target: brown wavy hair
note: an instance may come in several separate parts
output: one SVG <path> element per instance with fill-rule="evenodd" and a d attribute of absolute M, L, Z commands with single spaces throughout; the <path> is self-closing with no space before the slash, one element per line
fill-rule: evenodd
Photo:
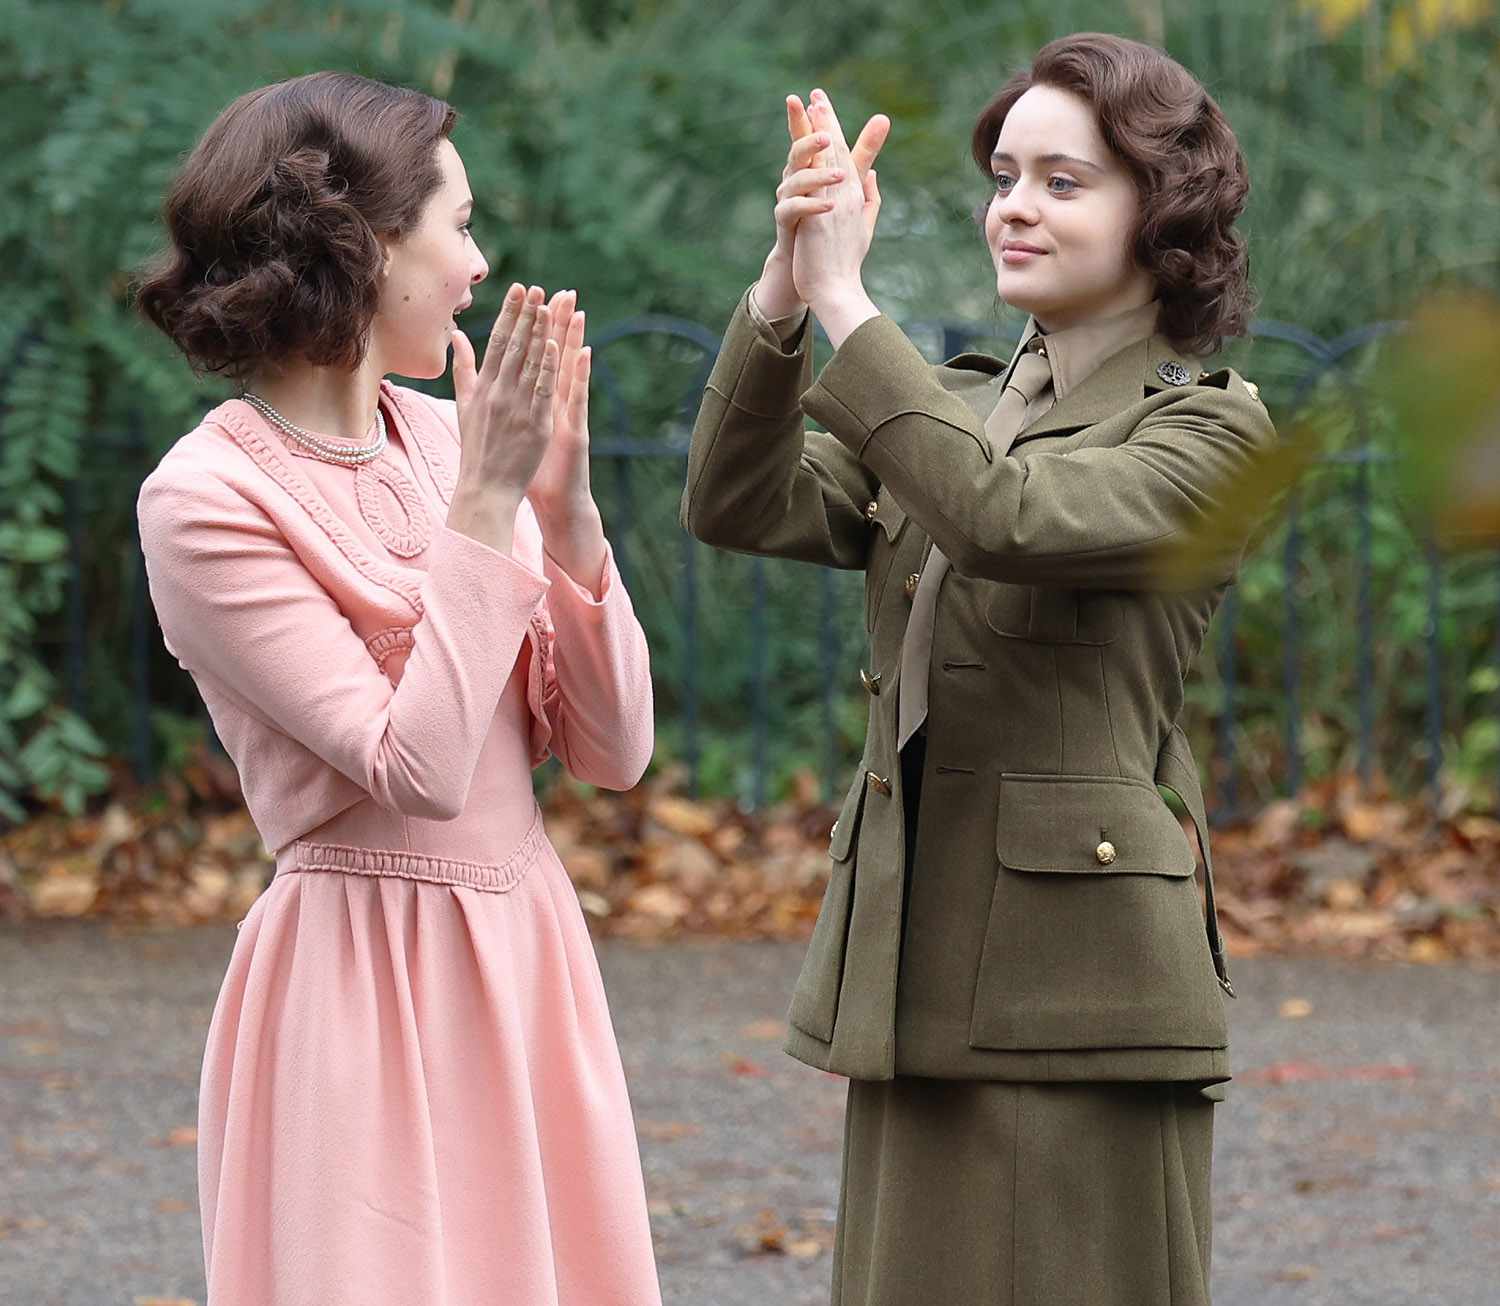
<path fill-rule="evenodd" d="M 1201 83 L 1181 65 L 1154 46 L 1108 34 L 1080 33 L 1058 39 L 1041 48 L 1028 68 L 1014 74 L 982 110 L 972 131 L 971 154 L 988 181 L 992 175 L 991 155 L 1008 112 L 1028 89 L 1041 84 L 1074 93 L 1093 106 L 1105 143 L 1125 164 L 1135 180 L 1141 213 L 1139 228 L 1128 237 L 1137 263 L 1155 278 L 1162 309 L 1159 329 L 1181 349 L 1199 355 L 1215 353 L 1225 337 L 1244 335 L 1254 308 L 1246 240 L 1233 226 L 1245 207 L 1250 185 L 1245 160 L 1226 117 Z"/>
<path fill-rule="evenodd" d="M 298 360 L 352 369 L 363 359 L 378 302 L 383 256 L 378 237 L 398 240 L 416 226 L 426 201 L 442 184 L 436 145 L 449 134 L 458 115 L 447 103 L 422 93 L 343 73 L 318 72 L 267 86 L 241 96 L 222 111 L 194 148 L 167 191 L 163 212 L 170 245 L 139 274 L 135 292 L 137 308 L 175 343 L 199 372 L 225 373 L 241 383 L 258 370 Z"/>

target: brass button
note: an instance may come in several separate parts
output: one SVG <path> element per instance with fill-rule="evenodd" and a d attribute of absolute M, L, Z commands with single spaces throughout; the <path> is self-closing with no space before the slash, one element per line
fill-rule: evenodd
<path fill-rule="evenodd" d="M 892 792 L 889 782 L 872 771 L 867 771 L 866 775 L 868 787 L 885 796 L 890 796 Z"/>
<path fill-rule="evenodd" d="M 920 573 L 913 573 L 908 575 L 904 583 L 904 590 L 906 598 L 911 601 L 914 598 L 920 578 Z"/>
<path fill-rule="evenodd" d="M 870 500 L 865 507 L 865 515 L 868 521 L 874 521 L 879 510 L 879 506 L 877 500 Z"/>
<path fill-rule="evenodd" d="M 1095 851 L 1096 858 L 1101 865 L 1111 865 L 1116 859 L 1117 853 L 1113 844 L 1106 840 L 1100 842 Z"/>
<path fill-rule="evenodd" d="M 839 822 L 835 821 L 830 831 L 830 839 L 835 838 L 837 835 L 839 826 Z"/>
<path fill-rule="evenodd" d="M 863 667 L 860 672 L 861 682 L 865 690 L 872 696 L 878 696 L 880 692 L 880 684 L 881 676 L 878 672 L 872 677 Z"/>
<path fill-rule="evenodd" d="M 1253 382 L 1246 380 L 1244 383 L 1246 388 L 1252 397 L 1258 401 L 1260 397 L 1258 386 Z"/>

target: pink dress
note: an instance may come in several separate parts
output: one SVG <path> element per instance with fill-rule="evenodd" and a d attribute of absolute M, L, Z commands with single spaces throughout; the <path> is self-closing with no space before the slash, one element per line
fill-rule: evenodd
<path fill-rule="evenodd" d="M 545 833 L 532 789 L 532 768 L 552 751 L 583 781 L 623 789 L 639 780 L 652 748 L 652 701 L 646 645 L 611 556 L 591 589 L 546 557 L 534 515 L 523 505 L 511 557 L 445 527 L 460 451 L 453 406 L 384 383 L 388 451 L 357 471 L 306 455 L 240 400 L 224 403 L 170 450 L 142 488 L 138 509 L 151 592 L 168 647 L 193 677 L 240 774 L 250 811 L 276 860 L 276 877 L 243 920 L 209 1030 L 199 1096 L 199 1179 L 209 1306 L 647 1306 L 660 1302 L 632 1114 L 596 959 L 573 889 Z"/>

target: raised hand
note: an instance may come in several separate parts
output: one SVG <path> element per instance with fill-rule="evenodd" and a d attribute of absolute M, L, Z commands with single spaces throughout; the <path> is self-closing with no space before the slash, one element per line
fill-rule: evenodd
<path fill-rule="evenodd" d="M 585 510 L 592 505 L 589 472 L 588 392 L 591 369 L 591 349 L 584 346 L 585 314 L 577 309 L 577 290 L 569 290 L 556 293 L 549 304 L 550 335 L 561 355 L 554 401 L 552 439 L 531 483 L 529 495 L 540 516 L 553 516 Z"/>
<path fill-rule="evenodd" d="M 475 351 L 464 332 L 453 333 L 455 391 L 461 439 L 460 482 L 473 491 L 490 491 L 519 503 L 547 451 L 553 432 L 560 349 L 550 335 L 551 315 L 541 288 L 511 285 L 491 333 L 482 365 L 476 368 Z"/>
<path fill-rule="evenodd" d="M 806 170 L 819 175 L 809 179 L 810 198 L 818 202 L 816 211 L 803 214 L 798 226 L 792 260 L 793 285 L 800 299 L 811 305 L 823 320 L 822 305 L 863 295 L 861 268 L 873 234 L 873 225 L 867 217 L 867 181 L 862 183 L 831 101 L 821 90 L 813 90 L 808 114 L 817 135 L 830 141 L 823 154 L 824 168 Z M 878 210 L 877 190 L 873 198 Z"/>
<path fill-rule="evenodd" d="M 787 124 L 791 145 L 775 205 L 776 239 L 755 292 L 757 305 L 767 317 L 789 316 L 805 306 L 791 278 L 796 227 L 805 216 L 828 211 L 822 191 L 829 183 L 829 174 L 837 170 L 829 164 L 828 154 L 832 141 L 827 132 L 815 128 L 800 97 L 791 94 L 786 98 Z M 890 119 L 878 113 L 868 120 L 848 156 L 861 183 L 868 234 L 873 236 L 881 201 L 873 164 L 890 131 Z"/>

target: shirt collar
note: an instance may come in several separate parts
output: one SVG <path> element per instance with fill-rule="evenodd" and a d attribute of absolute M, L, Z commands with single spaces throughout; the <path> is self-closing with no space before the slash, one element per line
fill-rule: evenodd
<path fill-rule="evenodd" d="M 1010 365 L 1029 347 L 1040 348 L 1032 341 L 1041 340 L 1051 365 L 1055 400 L 1060 400 L 1080 384 L 1103 363 L 1128 345 L 1155 334 L 1161 302 L 1153 301 L 1120 314 L 1090 320 L 1060 331 L 1042 332 L 1034 318 L 1028 318 Z"/>

